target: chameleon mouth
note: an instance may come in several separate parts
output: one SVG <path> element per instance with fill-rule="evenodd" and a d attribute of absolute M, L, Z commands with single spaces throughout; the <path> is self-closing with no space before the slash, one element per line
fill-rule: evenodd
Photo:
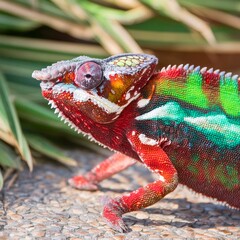
<path fill-rule="evenodd" d="M 53 102 L 55 97 L 56 99 L 58 95 L 66 93 L 70 93 L 73 101 L 76 102 L 80 103 L 84 103 L 89 101 L 103 110 L 107 113 L 115 113 L 119 114 L 122 111 L 123 107 L 116 104 L 100 96 L 94 91 L 85 91 L 79 88 L 72 84 L 68 84 L 60 82 L 57 82 L 53 80 L 51 81 L 41 81 L 40 85 L 43 92 L 47 91 L 49 92 L 50 90 L 52 98 L 48 100 L 53 100 Z"/>
<path fill-rule="evenodd" d="M 82 102 L 90 101 L 95 105 L 96 105 L 107 113 L 110 114 L 114 113 L 118 115 L 119 114 L 121 113 L 125 106 L 120 106 L 112 102 L 105 98 L 98 95 L 97 94 L 96 92 L 92 92 L 90 93 L 78 88 L 78 89 L 75 90 L 73 94 L 73 98 L 75 101 Z"/>
<path fill-rule="evenodd" d="M 41 81 L 40 85 L 43 93 L 44 95 L 44 92 L 48 92 L 48 96 L 47 99 L 51 101 L 51 102 L 58 98 L 57 96 L 61 94 L 70 94 L 73 102 L 84 103 L 89 101 L 107 113 L 119 113 L 122 111 L 122 107 L 98 95 L 96 92 L 92 91 L 86 91 L 79 88 L 72 84 L 68 84 L 60 82 L 55 81 L 57 80 L 52 80 L 48 81 L 44 80 L 46 81 Z"/>
<path fill-rule="evenodd" d="M 46 91 L 51 90 L 56 83 L 55 81 L 41 81 L 40 86 L 42 90 L 42 91 Z"/>
<path fill-rule="evenodd" d="M 112 121 L 118 117 L 128 104 L 128 102 L 124 105 L 120 106 L 117 104 L 112 102 L 105 98 L 98 95 L 96 91 L 92 90 L 88 91 L 83 90 L 72 84 L 68 83 L 58 82 L 54 80 L 49 81 L 41 81 L 40 85 L 42 90 L 43 95 L 49 102 L 52 108 L 56 108 L 56 113 L 61 113 L 60 117 L 64 117 L 66 121 L 66 114 L 58 107 L 59 103 L 59 99 L 67 98 L 63 101 L 69 101 L 79 106 L 81 105 L 86 106 L 86 104 L 91 104 L 95 105 L 95 109 L 98 109 L 105 115 L 113 116 L 111 118 Z M 136 94 L 131 100 L 131 101 L 139 97 L 139 94 Z"/>

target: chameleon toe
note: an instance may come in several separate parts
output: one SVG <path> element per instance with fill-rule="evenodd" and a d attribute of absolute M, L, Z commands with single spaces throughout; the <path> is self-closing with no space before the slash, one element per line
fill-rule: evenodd
<path fill-rule="evenodd" d="M 98 190 L 98 189 L 97 185 L 96 185 L 92 183 L 84 177 L 82 176 L 76 176 L 74 177 L 69 179 L 68 181 L 69 185 L 77 189 L 81 190 L 94 191 Z"/>

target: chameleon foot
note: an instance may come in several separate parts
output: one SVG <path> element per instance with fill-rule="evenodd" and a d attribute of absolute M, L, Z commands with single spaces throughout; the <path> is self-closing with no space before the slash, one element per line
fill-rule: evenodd
<path fill-rule="evenodd" d="M 93 183 L 89 180 L 83 176 L 77 176 L 70 178 L 68 181 L 69 185 L 80 190 L 94 191 L 98 190 L 98 186 Z"/>
<path fill-rule="evenodd" d="M 128 232 L 130 231 L 129 227 L 125 224 L 122 218 L 122 214 L 126 211 L 122 210 L 124 209 L 121 203 L 122 202 L 118 200 L 120 199 L 113 199 L 109 198 L 108 200 L 107 198 L 107 202 L 104 207 L 103 210 L 102 214 L 107 224 L 114 230 L 118 232 Z"/>

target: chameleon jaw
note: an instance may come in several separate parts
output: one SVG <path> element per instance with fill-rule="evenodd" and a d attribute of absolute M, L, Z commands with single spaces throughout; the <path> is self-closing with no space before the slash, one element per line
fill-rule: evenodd
<path fill-rule="evenodd" d="M 42 91 L 46 91 L 49 90 L 55 85 L 55 81 L 41 81 L 40 86 L 42 90 Z"/>
<path fill-rule="evenodd" d="M 83 102 L 90 101 L 96 105 L 107 113 L 116 113 L 121 112 L 121 106 L 119 106 L 116 104 L 112 102 L 111 102 L 105 98 L 99 96 L 95 93 L 94 95 L 94 92 L 91 94 L 81 89 L 76 89 L 73 94 L 73 97 L 74 101 L 79 102 Z"/>
<path fill-rule="evenodd" d="M 118 117 L 128 104 L 140 96 L 137 94 L 133 97 L 129 99 L 125 105 L 120 106 L 117 104 L 112 102 L 105 98 L 98 95 L 96 91 L 92 90 L 93 91 L 86 91 L 79 88 L 72 84 L 66 84 L 61 82 L 57 83 L 53 81 L 42 81 L 40 85 L 41 85 L 42 91 L 43 96 L 50 101 L 56 104 L 60 99 L 64 99 L 61 101 L 69 101 L 71 106 L 72 102 L 79 107 L 83 111 L 87 113 L 92 113 L 87 117 L 93 118 L 94 121 L 101 123 L 105 123 L 110 122 L 114 120 Z M 94 116 L 96 112 L 98 112 L 98 116 Z M 87 108 L 84 106 L 88 106 Z M 62 113 L 65 115 L 67 114 Z"/>
<path fill-rule="evenodd" d="M 72 95 L 72 100 L 76 103 L 80 104 L 89 101 L 93 103 L 95 105 L 100 108 L 107 113 L 112 114 L 110 113 L 115 113 L 120 114 L 123 109 L 126 106 L 120 106 L 98 95 L 97 95 L 95 91 L 86 91 L 76 87 L 75 85 L 71 84 L 65 84 L 60 82 L 58 83 L 52 80 L 53 81 L 41 81 L 40 85 L 44 96 L 44 92 L 49 91 L 47 92 L 51 91 L 52 92 L 51 96 L 52 95 L 51 99 L 53 102 L 55 98 L 57 98 L 58 94 L 66 94 L 71 93 Z"/>

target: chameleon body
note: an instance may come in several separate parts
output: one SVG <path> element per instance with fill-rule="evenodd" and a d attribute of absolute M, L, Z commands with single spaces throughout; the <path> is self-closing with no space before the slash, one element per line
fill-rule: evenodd
<path fill-rule="evenodd" d="M 69 183 L 74 187 L 85 190 L 96 190 L 99 182 L 137 162 L 144 164 L 148 169 L 158 175 L 157 180 L 130 193 L 107 201 L 103 209 L 103 215 L 111 227 L 118 231 L 124 231 L 128 229 L 122 219 L 124 213 L 141 209 L 154 204 L 170 192 L 174 190 L 179 182 L 187 186 L 197 192 L 216 199 L 232 207 L 240 209 L 240 83 L 239 76 L 215 70 L 186 65 L 170 66 L 159 71 L 155 71 L 158 60 L 155 56 L 144 54 L 123 54 L 101 60 L 83 56 L 67 61 L 58 62 L 46 68 L 33 73 L 33 77 L 41 81 L 42 94 L 56 110 L 63 119 L 80 132 L 87 134 L 90 138 L 116 152 L 115 154 L 101 163 L 84 176 L 77 176 L 70 179 Z"/>

